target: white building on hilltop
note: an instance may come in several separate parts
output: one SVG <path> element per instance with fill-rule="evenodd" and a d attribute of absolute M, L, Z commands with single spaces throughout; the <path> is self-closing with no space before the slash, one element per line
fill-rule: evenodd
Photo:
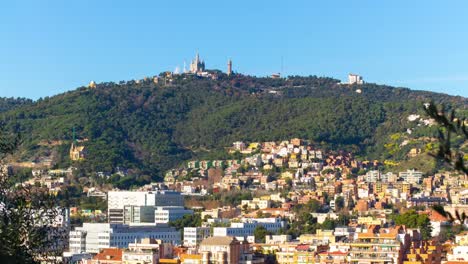
<path fill-rule="evenodd" d="M 359 75 L 350 73 L 348 76 L 348 83 L 349 85 L 356 84 L 360 85 L 364 84 L 363 77 Z"/>

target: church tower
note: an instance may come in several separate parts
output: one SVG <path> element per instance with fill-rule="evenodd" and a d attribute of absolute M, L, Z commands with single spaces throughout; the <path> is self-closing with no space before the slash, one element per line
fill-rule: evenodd
<path fill-rule="evenodd" d="M 190 72 L 192 73 L 196 73 L 203 72 L 205 69 L 205 63 L 202 59 L 201 61 L 198 53 L 198 51 L 194 60 L 193 59 L 190 65 Z"/>
<path fill-rule="evenodd" d="M 75 161 L 80 161 L 84 159 L 85 157 L 85 151 L 84 146 L 78 146 L 77 143 L 75 131 L 75 129 L 73 126 L 73 140 L 71 145 L 69 154 L 70 156 L 70 160 Z"/>

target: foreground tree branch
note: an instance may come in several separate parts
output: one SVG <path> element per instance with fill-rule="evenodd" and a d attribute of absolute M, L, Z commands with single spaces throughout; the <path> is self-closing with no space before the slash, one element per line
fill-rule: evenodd
<path fill-rule="evenodd" d="M 453 167 L 454 169 L 464 173 L 466 175 L 468 175 L 468 169 L 464 159 L 466 154 L 460 149 L 454 148 L 452 145 L 452 138 L 455 136 L 459 136 L 464 137 L 465 142 L 468 138 L 468 132 L 466 126 L 467 121 L 465 117 L 457 117 L 454 109 L 448 114 L 445 113 L 445 108 L 443 105 L 439 108 L 432 102 L 424 105 L 424 109 L 427 115 L 434 119 L 439 127 L 439 133 L 438 137 L 439 143 L 439 147 L 436 153 L 432 154 L 435 158 L 442 160 Z"/>
<path fill-rule="evenodd" d="M 66 224 L 68 215 L 65 210 L 57 206 L 57 202 L 54 196 L 50 195 L 48 191 L 37 187 L 13 182 L 10 177 L 11 173 L 7 166 L 0 165 L 0 258 L 2 263 L 39 263 L 46 260 L 49 262 L 60 262 L 60 256 L 65 245 L 68 225 Z M 3 160 L 7 154 L 12 153 L 17 147 L 19 143 L 19 137 L 7 133 L 0 127 L 0 159 Z"/>

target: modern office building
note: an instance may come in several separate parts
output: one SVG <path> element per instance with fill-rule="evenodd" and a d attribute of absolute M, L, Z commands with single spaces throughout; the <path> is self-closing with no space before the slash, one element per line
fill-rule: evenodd
<path fill-rule="evenodd" d="M 109 191 L 108 194 L 108 215 L 109 223 L 124 223 L 125 221 L 124 216 L 125 206 L 135 206 L 140 207 L 151 206 L 184 206 L 184 198 L 179 192 L 169 191 L 154 191 L 150 192 L 142 191 Z"/>
<path fill-rule="evenodd" d="M 143 206 L 127 205 L 125 206 L 124 207 L 124 222 L 125 224 L 129 224 L 134 223 L 134 224 L 145 223 L 154 223 L 155 221 L 155 213 L 154 215 L 155 210 L 154 206 Z"/>
<path fill-rule="evenodd" d="M 167 206 L 161 207 L 157 206 L 159 207 L 155 207 L 154 214 L 154 222 L 157 224 L 166 224 L 170 222 L 178 219 L 183 218 L 183 216 L 188 214 L 191 215 L 193 214 L 193 210 L 185 209 L 184 207 L 178 206 Z"/>
<path fill-rule="evenodd" d="M 166 206 L 162 207 L 158 206 L 130 206 L 124 206 L 124 223 L 127 224 L 167 224 L 171 221 L 179 219 L 188 214 L 193 214 L 193 210 L 188 210 L 183 207 L 179 206 Z"/>
<path fill-rule="evenodd" d="M 225 236 L 242 237 L 253 236 L 255 231 L 256 227 L 261 226 L 265 227 L 269 231 L 275 233 L 277 232 L 285 226 L 285 222 L 278 218 L 258 218 L 256 219 L 244 219 L 243 222 L 237 223 L 231 223 L 231 227 L 215 227 L 213 230 L 213 236 Z"/>
<path fill-rule="evenodd" d="M 70 231 L 69 246 L 69 250 L 73 253 L 80 253 L 84 252 L 89 253 L 99 253 L 100 249 L 113 247 L 118 248 L 127 248 L 129 244 L 145 238 L 158 239 L 166 243 L 172 243 L 178 246 L 181 242 L 180 237 L 180 232 L 171 227 L 147 226 L 131 226 L 123 224 L 95 223 L 84 223 L 82 227 L 77 227 L 72 231 Z"/>

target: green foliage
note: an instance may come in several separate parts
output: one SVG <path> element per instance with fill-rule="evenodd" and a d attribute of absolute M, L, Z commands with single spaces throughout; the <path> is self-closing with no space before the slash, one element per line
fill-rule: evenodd
<path fill-rule="evenodd" d="M 34 102 L 30 99 L 22 98 L 0 98 L 0 112 L 4 112 L 7 111 L 23 106 L 28 105 L 33 103 Z"/>
<path fill-rule="evenodd" d="M 255 241 L 257 243 L 265 243 L 265 238 L 267 235 L 271 235 L 271 231 L 270 233 L 264 226 L 257 226 L 254 231 Z"/>
<path fill-rule="evenodd" d="M 336 226 L 336 222 L 333 220 L 329 218 L 327 218 L 321 225 L 322 229 L 327 230 L 334 230 Z"/>
<path fill-rule="evenodd" d="M 183 218 L 178 219 L 169 223 L 169 225 L 174 227 L 178 230 L 183 230 L 184 227 L 197 227 L 201 226 L 202 223 L 201 214 L 197 213 L 193 213 L 195 214 L 187 214 L 183 216 Z"/>
<path fill-rule="evenodd" d="M 32 169 L 30 168 L 15 168 L 15 170 L 13 174 L 8 179 L 11 184 L 14 184 L 23 182 L 31 178 L 32 174 Z"/>
<path fill-rule="evenodd" d="M 80 198 L 80 206 L 78 206 L 82 209 L 95 210 L 100 210 L 104 212 L 108 211 L 107 210 L 107 202 L 105 199 L 98 197 L 85 197 L 87 196 Z"/>
<path fill-rule="evenodd" d="M 397 166 L 393 167 L 392 168 L 393 171 L 405 171 L 409 169 L 415 169 L 421 171 L 426 175 L 429 175 L 437 170 L 439 164 L 432 158 L 427 154 L 425 153 L 412 158 L 410 158 L 401 162 Z"/>
<path fill-rule="evenodd" d="M 321 210 L 321 206 L 320 202 L 315 199 L 312 199 L 307 202 L 305 210 L 309 212 L 319 212 L 320 208 Z"/>
<path fill-rule="evenodd" d="M 240 205 L 242 200 L 249 200 L 253 199 L 252 192 L 248 190 L 243 190 L 239 191 L 233 190 L 235 191 L 224 192 L 220 193 L 216 193 L 211 196 L 213 200 L 216 200 L 221 202 L 221 204 L 226 205 L 235 206 Z"/>
<path fill-rule="evenodd" d="M 335 205 L 336 211 L 339 211 L 343 209 L 345 205 L 345 201 L 343 197 L 341 196 L 340 196 L 335 199 Z"/>
<path fill-rule="evenodd" d="M 54 222 L 61 210 L 57 206 L 57 200 L 46 191 L 31 186 L 13 185 L 15 181 L 22 180 L 28 172 L 18 171 L 24 175 L 14 176 L 10 178 L 2 172 L 0 172 L 0 256 L 1 262 L 14 263 L 40 263 L 39 259 L 55 255 L 61 255 L 63 249 L 60 242 L 64 242 L 65 229 L 53 227 Z M 3 158 L 6 154 L 11 152 L 16 146 L 16 136 L 0 137 L 0 156 Z M 1 135 L 9 134 L 1 128 Z"/>
<path fill-rule="evenodd" d="M 415 210 L 411 210 L 401 215 L 393 215 L 392 218 L 398 226 L 399 225 L 405 225 L 406 227 L 413 228 L 419 228 L 423 239 L 429 239 L 431 236 L 432 226 L 431 228 L 429 217 L 425 214 L 418 214 Z"/>
<path fill-rule="evenodd" d="M 432 102 L 427 106 L 425 108 L 426 114 L 435 120 L 439 126 L 439 132 L 438 136 L 439 142 L 437 151 L 433 156 L 451 165 L 455 169 L 462 172 L 466 175 L 468 175 L 468 166 L 465 159 L 466 153 L 460 146 L 468 142 L 468 131 L 466 125 L 466 113 L 459 115 L 452 109 L 449 114 L 445 114 L 446 109 L 443 104 L 439 110 L 436 105 Z"/>

